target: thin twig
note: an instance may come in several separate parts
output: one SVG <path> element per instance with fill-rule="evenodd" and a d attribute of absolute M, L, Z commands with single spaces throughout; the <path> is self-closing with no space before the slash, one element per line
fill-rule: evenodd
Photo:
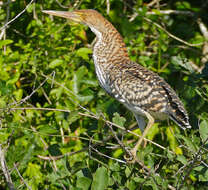
<path fill-rule="evenodd" d="M 82 2 L 82 0 L 76 0 L 73 6 L 73 8 L 78 9 L 79 5 L 80 6 Z"/>
<path fill-rule="evenodd" d="M 78 101 L 74 100 L 71 98 L 69 98 L 73 101 L 83 110 L 88 112 L 89 113 L 91 114 L 87 114 L 79 112 L 80 115 L 89 117 L 97 119 L 99 119 L 99 117 L 97 116 L 92 112 L 79 104 Z M 54 78 L 49 77 L 51 76 L 46 76 L 46 75 L 42 73 L 41 75 L 45 77 L 45 78 L 50 80 L 55 84 L 62 87 L 63 88 L 68 92 L 74 96 L 77 97 L 77 95 L 67 88 L 62 84 L 61 84 L 58 82 L 54 80 Z M 125 131 L 138 137 L 139 137 L 141 136 L 129 130 L 127 130 L 124 128 L 109 121 L 104 119 L 105 122 L 114 126 Z M 168 150 L 164 147 L 156 143 L 155 142 L 148 139 L 144 138 L 146 141 L 151 143 L 159 147 L 164 150 L 166 150 L 171 153 L 174 154 L 172 151 Z"/>
<path fill-rule="evenodd" d="M 205 38 L 207 41 L 208 39 L 208 30 L 206 26 L 199 17 L 197 20 L 197 22 L 198 24 L 201 32 Z"/>
<path fill-rule="evenodd" d="M 69 89 L 62 84 L 58 82 L 55 80 L 54 81 L 54 76 L 52 79 L 51 77 L 46 75 L 42 73 L 40 74 L 47 79 L 48 79 L 53 83 L 51 84 L 55 84 L 59 86 L 60 86 L 68 92 L 71 93 L 68 95 L 72 95 L 76 97 L 78 96 Z M 75 100 L 70 97 L 71 102 L 72 101 L 77 105 L 83 110 L 88 112 L 89 113 L 93 115 L 95 113 L 93 113 L 89 110 L 79 104 L 77 100 Z"/>
<path fill-rule="evenodd" d="M 10 14 L 10 5 L 11 1 L 9 0 L 7 2 L 7 6 L 6 11 L 7 9 L 6 13 L 7 11 L 6 16 L 5 24 L 8 22 Z M 4 28 L 1 33 L 0 36 L 0 41 L 3 37 L 4 41 L 6 38 L 6 28 Z M 3 48 L 4 50 L 4 55 L 6 52 L 6 46 L 5 44 Z"/>
<path fill-rule="evenodd" d="M 56 2 L 61 8 L 68 9 L 70 7 L 62 5 L 58 0 L 56 0 Z"/>
<path fill-rule="evenodd" d="M 53 158 L 50 154 L 49 152 L 49 157 L 50 157 L 52 161 L 51 165 L 54 167 L 52 167 L 55 172 L 57 172 L 58 169 L 57 168 L 56 163 L 54 158 L 53 160 Z M 42 143 L 43 143 L 45 151 L 46 150 L 48 149 L 48 145 L 46 143 L 43 138 L 40 137 Z M 31 126 L 32 130 L 35 132 L 37 132 L 36 128 L 35 128 Z"/>
<path fill-rule="evenodd" d="M 144 170 L 148 177 L 149 176 L 151 175 L 151 174 L 155 176 L 161 176 L 159 174 L 154 171 L 154 168 L 153 170 L 147 167 L 143 162 L 136 158 L 136 160 L 135 160 Z M 168 188 L 171 190 L 176 190 L 176 188 L 169 184 L 168 183 Z M 155 181 L 154 177 L 152 176 L 153 180 Z"/>
<path fill-rule="evenodd" d="M 126 164 L 126 162 L 122 160 L 114 158 L 100 152 L 92 146 L 89 147 L 92 149 L 97 153 L 102 156 L 115 161 Z"/>
<path fill-rule="evenodd" d="M 152 0 L 151 2 L 146 5 L 149 7 L 150 7 L 154 5 L 159 3 L 161 0 Z"/>
<path fill-rule="evenodd" d="M 81 149 L 81 150 L 68 153 L 62 154 L 64 155 L 54 156 L 47 156 L 37 155 L 37 157 L 43 160 L 51 161 L 52 160 L 58 160 L 66 156 L 71 156 L 85 151 L 89 149 L 88 148 L 85 148 Z"/>
<path fill-rule="evenodd" d="M 18 102 L 14 102 L 8 105 L 8 107 L 12 106 L 13 105 L 17 106 L 20 105 L 25 102 L 29 99 L 32 97 L 30 96 L 33 96 L 46 82 L 49 78 L 45 78 L 45 80 L 35 89 L 30 93 L 32 94 L 30 94 L 24 98 L 22 99 Z"/>
<path fill-rule="evenodd" d="M 0 143 L 0 161 L 2 170 L 4 175 L 6 179 L 6 181 L 8 185 L 9 190 L 15 190 L 15 187 L 13 183 L 9 172 L 8 169 L 5 158 L 5 153 L 3 148 L 2 150 L 2 146 Z"/>
<path fill-rule="evenodd" d="M 58 160 L 66 156 L 70 157 L 71 156 L 85 151 L 89 149 L 90 148 L 86 147 L 82 149 L 81 150 L 72 152 L 66 153 L 62 155 L 56 156 L 51 156 L 47 157 L 49 156 L 44 156 L 38 155 L 39 158 L 45 160 L 50 160 L 48 161 L 53 160 Z M 101 142 L 97 142 L 97 140 L 95 140 L 91 138 L 90 139 L 90 140 L 88 141 L 93 142 L 91 141 L 96 142 L 98 143 L 96 143 L 91 145 L 91 147 L 95 147 L 99 145 L 109 141 L 112 137 L 113 136 L 109 136 L 108 138 Z"/>
<path fill-rule="evenodd" d="M 157 23 L 151 20 L 146 17 L 142 17 L 145 18 L 143 19 L 150 23 L 155 25 L 156 26 L 160 29 L 164 31 L 166 33 L 172 38 L 188 46 L 194 47 L 203 45 L 203 43 L 193 44 L 187 42 L 187 41 L 180 39 L 182 38 L 176 37 L 176 36 L 172 34 L 160 25 Z"/>
<path fill-rule="evenodd" d="M 31 190 L 33 189 L 29 186 L 20 173 L 15 163 L 14 162 L 14 167 L 16 170 L 19 176 L 25 185 L 29 190 Z"/>
<path fill-rule="evenodd" d="M 26 9 L 24 9 L 12 19 L 5 24 L 5 25 L 0 28 L 0 30 L 3 30 L 4 29 L 10 24 L 23 14 L 27 9 L 34 1 L 35 0 L 32 0 L 28 3 L 30 4 L 26 4 L 28 5 L 24 8 Z"/>
<path fill-rule="evenodd" d="M 114 136 L 114 137 L 117 141 L 118 143 L 122 148 L 128 155 L 131 161 L 133 159 L 133 155 L 132 154 L 129 150 L 120 140 L 117 136 L 115 132 L 112 127 L 112 124 L 107 123 L 107 124 L 112 132 Z"/>
<path fill-rule="evenodd" d="M 167 15 L 172 14 L 178 15 L 191 16 L 191 17 L 195 16 L 195 13 L 190 11 L 175 10 L 158 10 L 156 11 L 149 11 L 145 14 L 150 15 L 158 15 L 158 13 L 161 14 L 166 14 L 164 15 L 169 14 Z M 138 13 L 136 13 L 137 15 L 138 17 Z"/>
<path fill-rule="evenodd" d="M 110 1 L 108 0 L 106 0 L 107 9 L 107 13 L 109 16 L 110 8 Z"/>
<path fill-rule="evenodd" d="M 11 111 L 20 110 L 35 110 L 52 111 L 57 111 L 69 113 L 72 111 L 64 109 L 49 108 L 45 108 L 29 107 L 19 107 L 15 108 L 12 107 L 8 109 Z M 130 130 L 124 128 L 110 121 L 104 119 L 104 118 L 100 118 L 104 120 L 106 123 L 107 124 L 109 124 L 118 128 L 129 133 L 138 137 L 139 137 L 141 136 L 135 133 Z M 172 154 L 176 154 L 175 153 L 169 150 L 166 149 L 168 148 L 163 147 L 163 146 L 156 143 L 155 142 L 148 139 L 144 138 L 146 141 L 162 149 L 167 151 Z M 81 113 L 83 112 L 78 112 L 79 115 L 88 117 L 93 118 L 98 120 L 99 119 L 100 119 L 99 117 L 94 114 L 90 115 L 92 114 Z M 0 111 L 4 111 L 6 109 L 0 108 Z"/>
<path fill-rule="evenodd" d="M 208 141 L 208 137 L 198 149 L 198 151 L 194 154 L 193 158 L 190 162 L 190 164 L 187 164 L 187 168 L 185 176 L 183 176 L 183 179 L 179 185 L 179 180 L 177 183 L 178 188 L 176 189 L 179 190 L 183 188 L 181 187 L 183 187 L 186 180 L 190 174 L 193 168 L 197 166 L 196 161 L 197 163 L 200 159 L 201 162 L 201 158 L 202 152 L 201 154 L 202 148 L 203 147 L 204 147 Z M 183 175 L 185 172 L 184 170 Z"/>
<path fill-rule="evenodd" d="M 41 87 L 41 89 L 43 93 L 44 97 L 45 97 L 49 104 L 50 106 L 52 103 L 50 99 L 46 93 L 44 89 L 44 88 Z"/>
<path fill-rule="evenodd" d="M 142 17 L 145 18 L 143 19 L 152 24 L 153 24 L 162 30 L 166 33 L 172 38 L 188 46 L 195 47 L 195 46 L 199 46 L 203 45 L 203 43 L 193 44 L 187 42 L 172 34 L 168 31 L 162 27 L 162 26 L 155 22 L 151 20 L 146 17 Z M 181 13 L 189 15 L 193 13 L 189 12 L 183 12 L 172 10 L 167 10 L 166 13 L 170 12 L 169 13 L 169 14 L 173 13 L 178 14 L 183 14 Z M 139 13 L 134 13 L 136 14 L 133 14 L 129 20 L 130 22 L 134 20 L 138 15 L 139 17 Z"/>
<path fill-rule="evenodd" d="M 199 17 L 197 20 L 197 24 L 198 23 L 201 33 L 203 34 L 205 41 L 205 42 L 202 49 L 202 57 L 201 61 L 203 64 L 202 68 L 203 70 L 204 65 L 208 60 L 208 30 L 206 26 Z"/>

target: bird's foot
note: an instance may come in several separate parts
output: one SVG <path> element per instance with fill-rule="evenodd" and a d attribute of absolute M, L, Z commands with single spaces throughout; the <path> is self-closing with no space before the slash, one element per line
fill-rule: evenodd
<path fill-rule="evenodd" d="M 133 149 L 129 150 L 125 156 L 123 157 L 126 159 L 127 163 L 131 163 L 131 164 L 136 162 L 137 158 L 137 153 L 136 155 L 137 151 L 137 149 L 136 151 L 134 147 Z"/>

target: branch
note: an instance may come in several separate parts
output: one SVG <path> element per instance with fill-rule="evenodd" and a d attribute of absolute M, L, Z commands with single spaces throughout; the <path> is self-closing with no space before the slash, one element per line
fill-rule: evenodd
<path fill-rule="evenodd" d="M 68 9 L 70 7 L 62 5 L 58 0 L 56 0 L 56 2 L 61 8 Z"/>
<path fill-rule="evenodd" d="M 10 111 L 21 110 L 35 110 L 52 111 L 57 111 L 69 113 L 72 111 L 64 109 L 49 108 L 45 108 L 29 107 L 21 107 L 23 108 L 19 107 L 15 108 L 16 107 L 12 108 L 13 107 L 9 108 Z M 103 118 L 100 118 L 107 124 L 109 124 L 120 129 L 129 133 L 138 137 L 139 137 L 141 136 L 133 132 L 132 131 L 118 125 L 110 121 Z M 156 143 L 155 142 L 148 139 L 144 138 L 146 141 L 162 149 L 167 151 L 172 154 L 176 154 L 175 153 Z M 88 114 L 80 112 L 78 112 L 79 115 L 89 117 L 95 119 L 100 119 L 99 117 L 92 113 L 93 114 Z M 5 109 L 1 108 L 0 107 L 0 111 L 5 111 Z"/>
<path fill-rule="evenodd" d="M 29 190 L 31 190 L 33 189 L 29 186 L 20 173 L 16 165 L 17 164 L 14 164 L 14 168 L 15 168 L 19 176 L 25 185 Z"/>
<path fill-rule="evenodd" d="M 158 23 L 154 22 L 146 17 L 144 17 L 144 21 L 145 19 L 146 21 L 151 23 L 158 27 L 158 28 L 162 30 L 166 33 L 172 38 L 180 42 L 185 44 L 185 45 L 193 47 L 198 46 L 204 45 L 202 44 L 204 43 L 192 44 L 191 44 L 183 40 L 178 37 L 176 37 L 176 36 L 172 34 L 160 25 Z"/>
<path fill-rule="evenodd" d="M 77 95 L 69 89 L 67 88 L 62 84 L 54 80 L 54 74 L 52 79 L 50 74 L 49 76 L 48 76 L 42 73 L 40 74 L 44 77 L 48 80 L 48 79 L 53 83 L 51 84 L 55 84 L 62 87 L 62 88 L 68 92 L 69 92 L 69 95 L 73 95 L 73 96 L 77 97 Z M 80 105 L 78 101 L 71 98 L 69 99 L 81 108 L 81 109 L 93 115 L 94 115 L 94 113 L 84 107 Z"/>
<path fill-rule="evenodd" d="M 124 142 L 121 142 L 119 138 L 117 136 L 115 132 L 112 127 L 112 124 L 108 124 L 107 122 L 107 124 L 112 132 L 114 137 L 117 141 L 118 143 L 125 152 L 129 157 L 128 159 L 131 160 L 133 159 L 133 155 L 132 154 L 129 150 L 123 143 Z"/>
<path fill-rule="evenodd" d="M 110 1 L 108 0 L 106 0 L 107 9 L 107 13 L 109 16 L 110 8 Z"/>
<path fill-rule="evenodd" d="M 166 15 L 173 14 L 178 15 L 191 16 L 191 17 L 195 16 L 195 13 L 190 11 L 173 10 L 159 10 L 155 11 L 149 11 L 145 14 L 150 15 L 157 15 L 159 14 L 157 13 Z M 138 16 L 138 14 L 139 13 L 134 13 L 137 14 L 136 16 Z"/>
<path fill-rule="evenodd" d="M 4 29 L 10 24 L 23 14 L 27 9 L 34 1 L 35 0 L 31 0 L 29 4 L 26 4 L 28 5 L 24 8 L 26 9 L 24 9 L 12 19 L 5 24 L 5 25 L 0 28 L 0 30 L 3 30 Z"/>
<path fill-rule="evenodd" d="M 2 149 L 2 145 L 0 143 L 0 161 L 2 170 L 4 175 L 6 179 L 6 181 L 8 185 L 9 190 L 15 190 L 15 187 L 13 183 L 9 172 L 8 169 L 6 162 L 5 157 L 4 149 Z"/>
<path fill-rule="evenodd" d="M 151 2 L 146 5 L 149 7 L 150 7 L 156 4 L 160 4 L 158 3 L 162 0 L 152 0 Z"/>
<path fill-rule="evenodd" d="M 200 18 L 199 19 L 198 17 L 197 22 L 199 26 L 199 28 L 203 36 L 204 36 L 205 42 L 202 49 L 202 56 L 203 56 L 201 60 L 202 63 L 205 64 L 208 60 L 208 30 L 207 28 Z M 202 66 L 204 67 L 204 65 Z"/>
<path fill-rule="evenodd" d="M 48 79 L 47 76 L 44 81 L 35 89 L 30 93 L 32 94 L 30 94 L 24 98 L 22 99 L 18 102 L 14 102 L 8 105 L 8 107 L 12 106 L 13 105 L 17 106 L 20 105 L 25 102 L 29 99 L 32 97 L 30 96 L 33 96 L 35 92 L 36 92 L 45 84 Z M 53 75 L 53 74 L 54 73 L 50 74 Z"/>
<path fill-rule="evenodd" d="M 172 34 L 160 25 L 157 23 L 151 20 L 146 17 L 142 17 L 145 18 L 143 19 L 150 23 L 154 24 L 156 26 L 160 29 L 162 30 L 172 38 L 188 46 L 192 47 L 199 46 L 203 45 L 203 43 L 194 44 L 188 43 L 188 42 L 181 39 Z M 162 12 L 167 14 L 167 13 L 171 14 L 175 13 L 173 14 L 185 14 L 185 13 L 185 12 L 178 11 L 172 10 L 166 10 L 168 11 L 162 11 Z M 133 14 L 129 20 L 131 22 L 138 16 L 140 15 L 138 13 L 134 13 L 136 14 Z M 190 16 L 191 12 L 187 12 L 186 10 L 186 15 L 187 14 L 189 14 Z M 149 14 L 152 13 L 150 14 L 155 14 L 157 13 L 149 12 Z M 148 16 L 148 13 L 147 14 Z"/>
<path fill-rule="evenodd" d="M 9 19 L 10 13 L 10 8 L 9 3 L 10 5 L 10 0 L 8 0 L 7 3 L 8 4 L 6 10 L 7 10 L 6 13 L 7 11 L 6 15 L 6 19 L 5 23 L 7 23 Z M 4 36 L 4 41 L 6 38 L 6 29 L 7 28 L 3 29 L 0 35 L 0 41 Z M 6 50 L 6 46 L 4 46 L 4 54 Z"/>
<path fill-rule="evenodd" d="M 100 152 L 92 146 L 89 146 L 89 148 L 96 152 L 98 155 L 105 157 L 112 160 L 117 161 L 117 162 L 126 164 L 126 162 L 122 160 L 115 158 L 109 156 Z"/>

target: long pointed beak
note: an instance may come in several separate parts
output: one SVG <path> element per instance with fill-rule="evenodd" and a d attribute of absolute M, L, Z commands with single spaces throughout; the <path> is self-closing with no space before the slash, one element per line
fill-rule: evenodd
<path fill-rule="evenodd" d="M 82 22 L 82 18 L 81 15 L 74 12 L 62 11 L 46 10 L 44 10 L 41 12 L 55 16 L 62 17 L 70 20 L 76 22 Z"/>

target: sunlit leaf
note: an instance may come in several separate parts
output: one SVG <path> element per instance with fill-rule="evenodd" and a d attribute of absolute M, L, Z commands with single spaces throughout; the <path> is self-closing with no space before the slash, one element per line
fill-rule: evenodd
<path fill-rule="evenodd" d="M 63 60 L 61 59 L 57 59 L 53 60 L 53 61 L 49 63 L 49 68 L 53 68 L 52 69 L 63 64 Z"/>
<path fill-rule="evenodd" d="M 40 125 L 39 127 L 38 125 L 38 130 L 40 133 L 47 134 L 57 134 L 58 131 L 56 131 L 58 130 L 53 127 L 48 125 Z"/>
<path fill-rule="evenodd" d="M 89 189 L 90 185 L 92 180 L 86 177 L 79 177 L 77 180 L 77 187 L 82 188 L 80 189 L 85 189 L 85 190 Z"/>
<path fill-rule="evenodd" d="M 114 123 L 118 125 L 123 127 L 126 121 L 127 120 L 123 117 L 121 117 L 117 112 L 113 114 L 115 115 L 114 116 L 112 120 L 113 122 Z"/>
<path fill-rule="evenodd" d="M 78 113 L 78 111 L 74 111 L 70 112 L 70 113 L 68 117 L 68 121 L 67 119 L 68 122 L 68 126 L 69 125 L 74 122 L 78 120 L 80 117 Z"/>
<path fill-rule="evenodd" d="M 200 124 L 199 129 L 200 135 L 202 139 L 203 142 L 208 141 L 208 121 L 207 120 L 203 120 Z"/>
<path fill-rule="evenodd" d="M 76 53 L 77 55 L 81 57 L 85 60 L 89 60 L 89 54 L 93 53 L 92 52 L 92 50 L 87 48 L 81 48 L 77 50 Z"/>
<path fill-rule="evenodd" d="M 181 162 L 182 164 L 187 165 L 188 163 L 186 158 L 184 157 L 186 156 L 181 155 L 177 155 L 177 160 Z"/>
<path fill-rule="evenodd" d="M 91 190 L 103 190 L 107 187 L 108 183 L 108 176 L 107 169 L 103 167 L 101 167 L 97 169 L 93 178 L 93 180 Z"/>
<path fill-rule="evenodd" d="M 0 40 L 0 48 L 1 48 L 6 45 L 13 43 L 13 40 L 8 39 L 6 40 Z"/>
<path fill-rule="evenodd" d="M 167 137 L 169 141 L 171 149 L 177 154 L 182 154 L 182 149 L 178 147 L 178 144 L 174 135 L 174 128 L 172 127 L 168 127 L 166 130 Z"/>
<path fill-rule="evenodd" d="M 18 80 L 20 76 L 20 73 L 18 72 L 14 74 L 6 83 L 7 85 L 10 84 L 15 84 Z"/>

